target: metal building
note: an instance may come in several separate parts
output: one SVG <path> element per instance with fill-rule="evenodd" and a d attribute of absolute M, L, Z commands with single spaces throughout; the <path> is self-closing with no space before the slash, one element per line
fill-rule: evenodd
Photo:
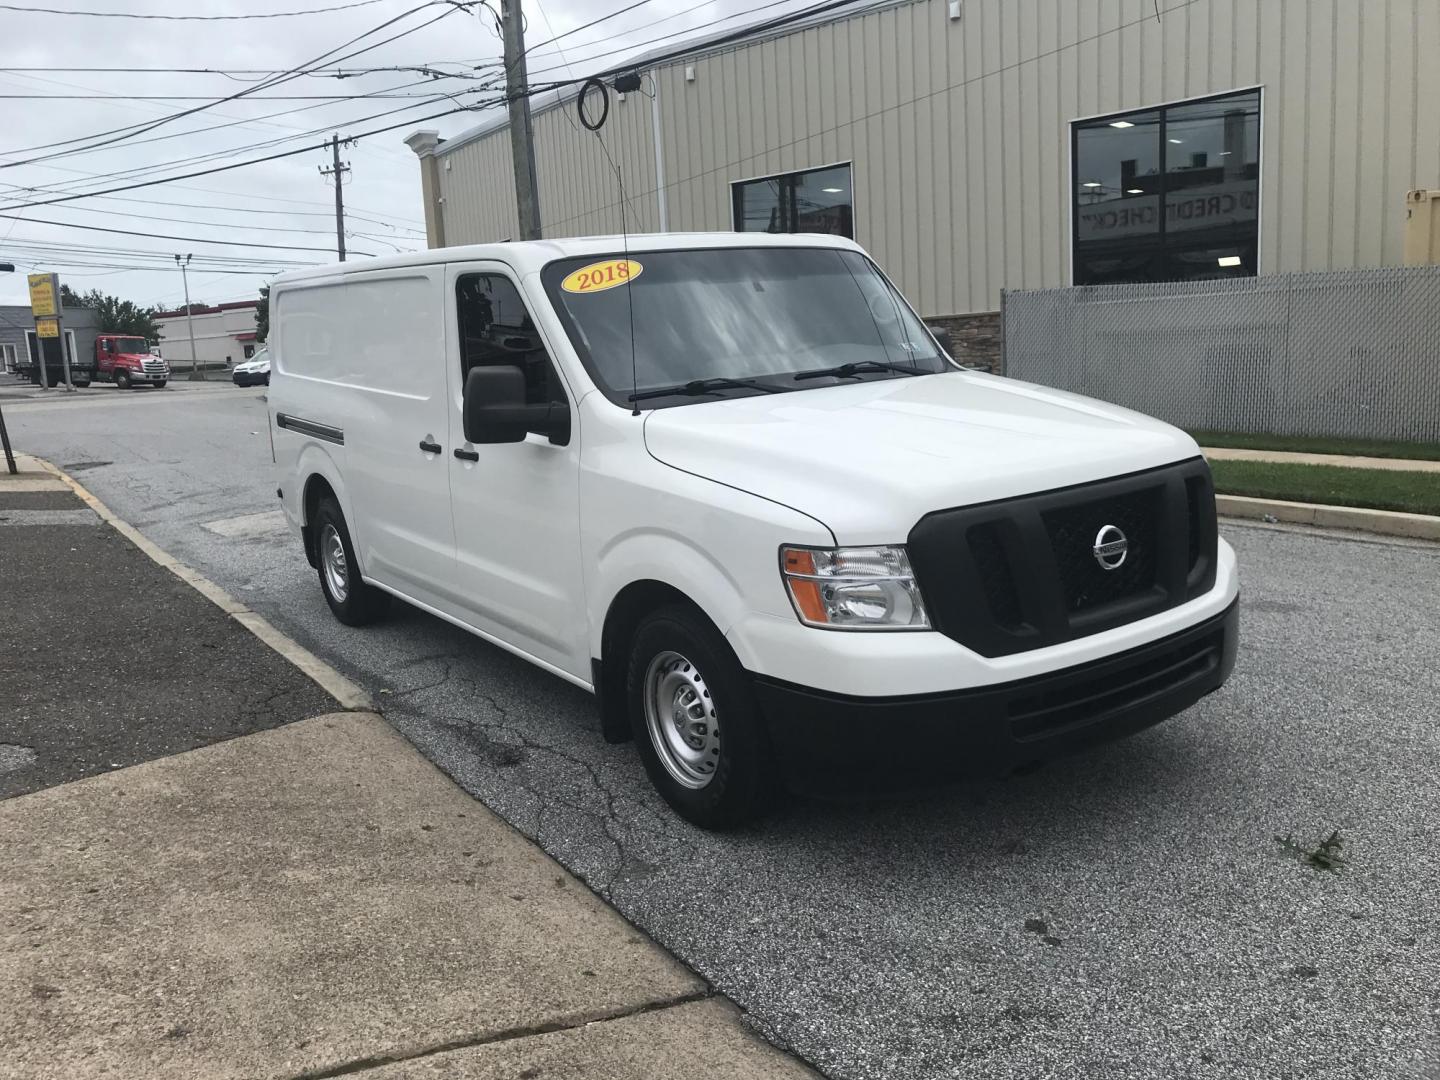
<path fill-rule="evenodd" d="M 872 252 L 926 317 L 948 322 L 961 352 L 986 360 L 993 349 L 1002 290 L 1127 281 L 1163 281 L 1400 264 L 1407 190 L 1440 186 L 1440 0 L 881 0 L 724 45 L 698 43 L 682 58 L 637 60 L 642 90 L 611 99 L 610 117 L 597 138 L 577 124 L 573 91 L 536 99 L 534 123 L 542 230 L 552 236 L 632 231 L 753 229 L 846 232 Z M 420 158 L 430 246 L 503 240 L 518 234 L 508 132 L 500 116 L 448 140 L 426 130 L 405 140 Z M 531 84 L 569 77 L 569 68 L 531 59 Z"/>

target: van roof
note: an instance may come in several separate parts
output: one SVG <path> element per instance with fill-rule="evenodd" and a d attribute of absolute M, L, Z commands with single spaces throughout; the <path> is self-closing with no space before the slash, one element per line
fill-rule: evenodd
<path fill-rule="evenodd" d="M 394 268 L 487 260 L 495 260 L 506 264 L 522 275 L 537 271 L 556 259 L 616 253 L 628 248 L 631 253 L 662 250 L 756 247 L 830 247 L 860 250 L 858 245 L 846 238 L 825 234 L 780 234 L 724 232 L 694 232 L 686 233 L 658 233 L 562 238 L 551 240 L 497 243 L 438 248 L 398 255 L 317 266 L 278 275 L 273 282 L 274 286 Z"/>

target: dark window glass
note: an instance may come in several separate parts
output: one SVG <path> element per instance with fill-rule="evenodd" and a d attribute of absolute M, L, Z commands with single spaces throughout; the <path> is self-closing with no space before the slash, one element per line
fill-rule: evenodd
<path fill-rule="evenodd" d="M 879 370 L 865 370 L 843 381 L 938 373 L 952 369 L 919 319 L 869 260 L 857 252 L 825 248 L 768 247 L 639 252 L 629 259 L 637 268 L 626 286 L 585 293 L 568 292 L 561 285 L 567 275 L 595 260 L 592 256 L 549 263 L 541 277 L 575 347 L 598 384 L 613 400 L 623 402 L 633 388 L 641 391 L 715 377 L 761 380 L 774 389 L 792 391 L 834 384 L 841 376 L 795 382 L 794 374 L 845 364 L 875 364 Z M 711 399 L 692 397 L 641 402 L 642 409 Z"/>
<path fill-rule="evenodd" d="M 515 285 L 506 276 L 495 274 L 464 275 L 457 281 L 457 300 L 461 353 L 462 379 L 477 365 L 518 365 L 525 372 L 527 404 L 565 402 L 565 397 L 542 341 Z"/>
<path fill-rule="evenodd" d="M 851 168 L 846 165 L 738 182 L 733 185 L 734 219 L 736 232 L 823 233 L 854 238 Z"/>
<path fill-rule="evenodd" d="M 1081 285 L 1121 282 L 1180 280 L 1255 275 L 1258 245 L 1259 91 L 1253 91 L 1079 123 L 1074 128 L 1074 284 Z"/>

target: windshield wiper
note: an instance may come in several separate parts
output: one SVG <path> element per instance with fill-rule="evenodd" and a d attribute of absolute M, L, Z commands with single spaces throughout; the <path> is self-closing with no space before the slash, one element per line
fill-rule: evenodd
<path fill-rule="evenodd" d="M 715 393 L 722 390 L 739 388 L 756 389 L 769 393 L 780 392 L 780 388 L 762 384 L 752 379 L 740 379 L 724 377 L 716 377 L 691 381 L 681 384 L 642 391 L 628 395 L 627 400 L 632 401 L 668 396 L 698 396 Z"/>
<path fill-rule="evenodd" d="M 845 363 L 827 368 L 803 372 L 792 377 L 798 381 L 830 376 L 846 378 L 862 373 L 886 371 L 894 371 L 909 375 L 927 374 L 916 367 L 878 361 L 865 361 Z"/>

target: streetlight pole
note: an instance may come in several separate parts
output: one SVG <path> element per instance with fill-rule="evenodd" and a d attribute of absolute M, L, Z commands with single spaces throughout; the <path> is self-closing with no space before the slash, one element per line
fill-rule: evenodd
<path fill-rule="evenodd" d="M 188 292 L 188 277 L 186 269 L 192 257 L 190 254 L 185 255 L 183 261 L 179 254 L 175 254 L 174 259 L 182 271 L 182 281 L 184 290 L 187 324 L 191 348 L 192 364 L 189 381 L 205 380 L 204 372 L 198 366 L 190 300 Z"/>

